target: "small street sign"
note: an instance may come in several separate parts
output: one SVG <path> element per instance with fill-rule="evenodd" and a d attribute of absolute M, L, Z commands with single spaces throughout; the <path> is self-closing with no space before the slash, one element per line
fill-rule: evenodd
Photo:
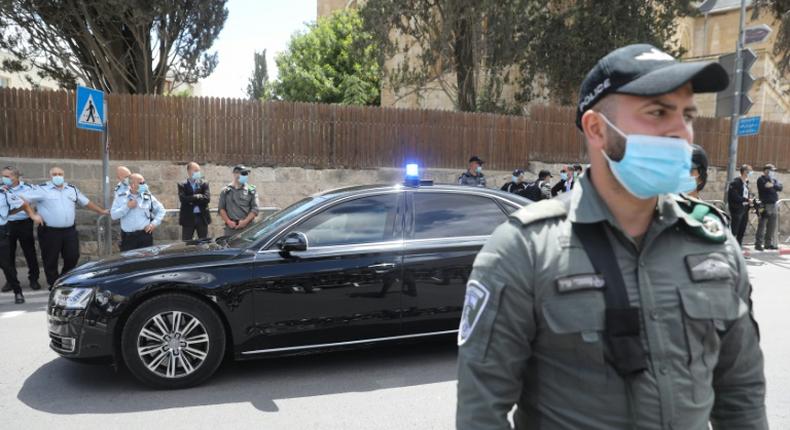
<path fill-rule="evenodd" d="M 759 116 L 755 116 L 751 117 L 743 117 L 738 120 L 738 125 L 737 136 L 749 136 L 758 134 L 760 129 L 761 117 Z"/>
<path fill-rule="evenodd" d="M 753 26 L 744 29 L 744 43 L 746 44 L 759 43 L 764 41 L 770 34 L 773 30 L 766 24 L 762 24 Z"/>
<path fill-rule="evenodd" d="M 78 128 L 96 131 L 104 131 L 104 118 L 101 117 L 104 115 L 104 94 L 102 91 L 78 85 L 76 95 L 76 126 Z"/>

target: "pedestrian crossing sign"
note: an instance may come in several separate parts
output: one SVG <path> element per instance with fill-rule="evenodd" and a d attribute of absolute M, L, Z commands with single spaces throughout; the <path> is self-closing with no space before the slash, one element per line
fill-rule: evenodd
<path fill-rule="evenodd" d="M 104 94 L 102 91 L 86 87 L 78 86 L 76 94 L 76 127 L 84 129 L 98 131 L 104 131 Z"/>

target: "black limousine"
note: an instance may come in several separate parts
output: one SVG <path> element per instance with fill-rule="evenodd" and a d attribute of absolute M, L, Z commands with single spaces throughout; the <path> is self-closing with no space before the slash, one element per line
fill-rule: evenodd
<path fill-rule="evenodd" d="M 466 284 L 474 257 L 496 226 L 505 221 L 508 214 L 529 203 L 527 199 L 497 190 L 416 182 L 406 185 L 348 187 L 308 197 L 270 216 L 240 234 L 211 241 L 167 244 L 126 252 L 110 258 L 83 264 L 58 280 L 49 296 L 48 327 L 51 348 L 62 356 L 82 362 L 108 358 L 127 367 L 140 381 L 157 388 L 185 388 L 209 379 L 226 356 L 241 359 L 304 353 L 456 333 L 460 321 Z"/>

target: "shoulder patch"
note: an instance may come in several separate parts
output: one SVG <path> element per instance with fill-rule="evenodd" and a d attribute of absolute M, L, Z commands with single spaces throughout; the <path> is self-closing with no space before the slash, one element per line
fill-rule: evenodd
<path fill-rule="evenodd" d="M 467 285 L 465 300 L 462 313 L 461 320 L 458 332 L 458 345 L 461 346 L 468 340 L 472 332 L 487 304 L 490 296 L 489 290 L 482 284 L 474 280 L 470 280 Z"/>
<path fill-rule="evenodd" d="M 248 190 L 251 191 L 255 191 L 256 187 L 253 185 L 248 184 L 247 187 Z"/>
<path fill-rule="evenodd" d="M 567 216 L 568 208 L 563 202 L 556 199 L 551 199 L 549 200 L 542 200 L 522 208 L 510 215 L 510 217 L 519 221 L 524 226 L 531 224 L 537 221 Z"/>
<path fill-rule="evenodd" d="M 727 240 L 727 232 L 729 229 L 729 216 L 713 205 L 709 203 L 687 195 L 683 194 L 676 197 L 676 201 L 680 207 L 687 215 L 683 218 L 686 229 L 695 235 L 711 242 L 722 243 Z"/>

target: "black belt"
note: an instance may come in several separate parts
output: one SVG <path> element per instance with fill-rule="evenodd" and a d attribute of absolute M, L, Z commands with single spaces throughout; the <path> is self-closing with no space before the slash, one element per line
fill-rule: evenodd
<path fill-rule="evenodd" d="M 32 223 L 32 219 L 28 218 L 20 220 L 9 220 L 8 223 L 18 224 L 25 223 Z"/>
<path fill-rule="evenodd" d="M 44 226 L 40 226 L 39 228 L 52 230 L 63 231 L 74 229 L 75 227 L 74 225 L 67 227 L 54 227 L 43 225 Z"/>
<path fill-rule="evenodd" d="M 122 232 L 127 236 L 136 236 L 144 235 L 148 235 L 152 234 L 144 231 L 146 230 L 136 230 L 138 231 L 128 232 Z"/>

